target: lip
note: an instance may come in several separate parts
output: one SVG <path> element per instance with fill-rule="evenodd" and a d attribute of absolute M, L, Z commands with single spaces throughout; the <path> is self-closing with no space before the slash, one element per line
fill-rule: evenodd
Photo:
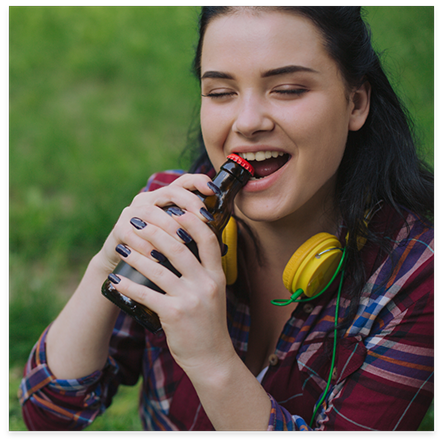
<path fill-rule="evenodd" d="M 282 149 L 269 145 L 256 145 L 252 146 L 250 145 L 248 146 L 239 146 L 233 149 L 229 150 L 228 154 L 234 154 L 254 152 L 255 153 L 261 151 L 275 151 L 290 155 L 289 156 L 289 159 L 282 167 L 272 174 L 258 180 L 249 180 L 240 192 L 252 193 L 264 191 L 272 186 L 280 177 L 284 172 L 288 164 L 292 160 L 292 155 L 286 151 Z"/>
<path fill-rule="evenodd" d="M 288 167 L 289 163 L 293 160 L 293 156 L 289 154 L 289 160 L 279 169 L 272 174 L 258 180 L 249 180 L 240 192 L 251 193 L 262 192 L 267 190 L 273 186 L 278 181 L 279 181 L 282 176 L 285 172 Z"/>

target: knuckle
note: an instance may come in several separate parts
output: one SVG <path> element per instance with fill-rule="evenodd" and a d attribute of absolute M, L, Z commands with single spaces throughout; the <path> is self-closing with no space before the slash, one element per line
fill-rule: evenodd
<path fill-rule="evenodd" d="M 125 220 L 129 220 L 130 218 L 130 214 L 132 211 L 132 207 L 130 206 L 126 206 L 122 211 L 119 218 L 119 221 Z"/>
<path fill-rule="evenodd" d="M 170 252 L 172 256 L 177 256 L 182 254 L 188 250 L 188 248 L 183 244 L 177 241 L 178 242 L 174 242 L 170 247 Z"/>
<path fill-rule="evenodd" d="M 141 201 L 146 199 L 146 194 L 148 193 L 140 193 L 136 195 L 135 195 L 133 199 L 132 198 L 131 206 L 138 206 Z"/>
<path fill-rule="evenodd" d="M 178 324 L 181 318 L 183 318 L 183 313 L 181 307 L 177 304 L 172 304 L 168 309 L 168 317 L 172 324 Z"/>
<path fill-rule="evenodd" d="M 218 284 L 212 279 L 210 278 L 209 277 L 205 283 L 205 286 L 207 294 L 211 297 L 215 297 L 218 292 Z"/>
<path fill-rule="evenodd" d="M 168 274 L 165 273 L 170 272 L 167 268 L 159 264 L 156 264 L 158 265 L 152 267 L 152 269 L 150 269 L 150 273 L 149 278 L 155 281 L 161 280 L 163 278 Z"/>
<path fill-rule="evenodd" d="M 129 227 L 125 226 L 126 227 L 122 227 L 119 233 L 118 242 L 126 245 L 130 245 L 134 246 L 139 244 L 141 242 L 140 241 L 137 235 L 133 233 L 133 232 Z"/>
<path fill-rule="evenodd" d="M 133 298 L 140 303 L 145 306 L 147 306 L 146 302 L 148 298 L 148 291 L 146 287 L 141 285 L 137 285 L 133 290 Z"/>
<path fill-rule="evenodd" d="M 204 245 L 209 248 L 216 249 L 220 249 L 220 244 L 215 234 L 212 229 L 207 226 L 202 226 L 202 228 L 191 233 L 199 244 Z"/>
<path fill-rule="evenodd" d="M 214 245 L 219 245 L 219 242 L 215 234 L 212 230 L 212 229 L 208 227 L 208 229 L 201 230 L 203 238 L 204 241 L 209 243 L 213 246 Z"/>
<path fill-rule="evenodd" d="M 199 174 L 195 174 L 185 173 L 171 183 L 171 187 L 173 185 L 180 185 L 181 183 L 189 181 L 189 180 L 198 175 Z"/>

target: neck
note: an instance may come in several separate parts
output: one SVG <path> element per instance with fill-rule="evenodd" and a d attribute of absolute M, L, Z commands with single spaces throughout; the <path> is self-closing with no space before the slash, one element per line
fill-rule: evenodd
<path fill-rule="evenodd" d="M 288 261 L 297 249 L 312 236 L 320 232 L 326 232 L 336 235 L 338 228 L 339 216 L 336 210 L 334 210 L 331 199 L 331 204 L 321 205 L 317 205 L 317 209 L 304 207 L 300 210 L 281 219 L 272 222 L 256 221 L 248 219 L 241 214 L 239 215 L 241 219 L 245 221 L 253 231 L 260 246 L 261 254 L 263 258 L 263 266 L 267 272 L 274 270 L 281 274 Z M 252 239 L 248 239 L 247 243 L 248 257 L 255 257 L 255 251 Z M 236 211 L 238 215 L 240 211 Z"/>

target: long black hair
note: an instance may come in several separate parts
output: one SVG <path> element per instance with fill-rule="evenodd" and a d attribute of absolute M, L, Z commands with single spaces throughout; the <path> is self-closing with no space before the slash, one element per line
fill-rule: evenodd
<path fill-rule="evenodd" d="M 434 205 L 433 172 L 418 156 L 413 124 L 406 109 L 394 91 L 381 65 L 379 56 L 372 47 L 370 29 L 363 19 L 361 7 L 283 7 L 253 7 L 259 10 L 278 11 L 296 14 L 311 20 L 321 32 L 327 52 L 336 61 L 348 92 L 367 81 L 371 86 L 371 101 L 369 114 L 365 123 L 359 131 L 349 132 L 345 153 L 339 168 L 335 195 L 336 203 L 349 234 L 347 274 L 354 280 L 352 294 L 359 294 L 365 282 L 364 268 L 357 246 L 357 237 L 364 236 L 390 251 L 386 241 L 367 229 L 362 221 L 367 211 L 381 201 L 391 206 L 401 215 L 403 207 L 423 218 L 432 218 Z M 218 16 L 235 13 L 237 7 L 202 7 L 199 24 L 200 34 L 193 66 L 196 77 L 200 79 L 202 45 L 205 32 L 210 22 Z M 197 144 L 200 150 L 197 163 L 209 160 L 205 152 L 200 132 Z"/>

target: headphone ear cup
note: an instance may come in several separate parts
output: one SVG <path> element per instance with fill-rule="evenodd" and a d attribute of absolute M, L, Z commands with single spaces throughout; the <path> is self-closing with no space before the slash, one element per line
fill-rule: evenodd
<path fill-rule="evenodd" d="M 341 245 L 337 237 L 327 233 L 319 233 L 309 239 L 298 248 L 287 264 L 283 273 L 283 282 L 285 286 L 292 294 L 301 288 L 307 297 L 311 297 L 323 289 L 329 282 L 336 271 L 343 253 Z"/>
<path fill-rule="evenodd" d="M 222 265 L 226 278 L 227 285 L 232 285 L 237 279 L 238 272 L 237 267 L 237 224 L 234 218 L 230 217 L 229 221 L 222 233 L 222 241 L 227 245 L 228 249 L 226 254 L 222 258 Z"/>

